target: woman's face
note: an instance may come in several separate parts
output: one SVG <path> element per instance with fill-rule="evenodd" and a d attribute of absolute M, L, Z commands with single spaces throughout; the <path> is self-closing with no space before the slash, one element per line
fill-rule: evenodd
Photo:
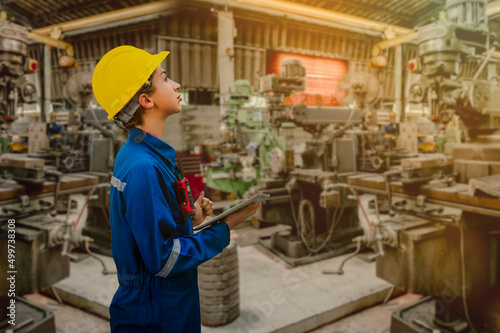
<path fill-rule="evenodd" d="M 149 96 L 150 100 L 153 101 L 156 107 L 163 112 L 165 112 L 167 116 L 177 113 L 181 112 L 182 109 L 180 103 L 182 100 L 180 93 L 179 95 L 180 84 L 174 81 L 169 79 L 165 70 L 160 66 L 156 70 L 154 76 L 153 74 L 152 83 L 153 87 L 155 87 L 155 91 Z"/>

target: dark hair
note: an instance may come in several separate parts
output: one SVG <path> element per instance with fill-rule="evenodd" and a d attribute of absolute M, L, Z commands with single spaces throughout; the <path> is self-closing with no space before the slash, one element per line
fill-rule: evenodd
<path fill-rule="evenodd" d="M 130 120 L 124 125 L 127 130 L 138 125 L 142 125 L 143 121 L 143 116 L 145 112 L 146 109 L 141 105 L 140 105 L 136 112 L 135 112 Z M 152 83 L 152 78 L 156 70 L 151 75 L 149 79 L 148 79 L 151 84 L 147 85 L 141 89 L 140 94 L 144 93 L 146 94 L 150 94 L 154 93 L 155 89 L 155 88 Z"/>

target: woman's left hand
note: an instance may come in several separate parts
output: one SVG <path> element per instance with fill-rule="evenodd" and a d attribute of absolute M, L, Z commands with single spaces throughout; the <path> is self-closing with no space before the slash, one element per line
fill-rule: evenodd
<path fill-rule="evenodd" d="M 212 215 L 213 213 L 213 202 L 207 198 L 204 197 L 204 191 L 202 191 L 199 196 L 194 205 L 195 207 L 195 214 L 192 218 L 193 227 L 194 226 L 196 226 L 200 224 L 204 221 L 206 217 Z"/>

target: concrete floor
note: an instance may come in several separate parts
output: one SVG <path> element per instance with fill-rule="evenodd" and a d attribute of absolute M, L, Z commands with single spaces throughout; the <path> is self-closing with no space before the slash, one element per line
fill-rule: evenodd
<path fill-rule="evenodd" d="M 308 332 L 313 333 L 388 333 L 390 328 L 390 321 L 392 312 L 405 306 L 413 303 L 421 298 L 421 295 L 405 294 L 391 300 L 386 304 L 381 304 L 367 309 L 351 315 Z M 25 295 L 28 300 L 54 312 L 56 324 L 57 333 L 109 333 L 109 321 L 95 315 L 69 305 L 57 303 L 54 299 L 40 294 Z M 211 328 L 214 333 L 219 330 Z"/>
<path fill-rule="evenodd" d="M 282 225 L 263 229 L 255 229 L 248 225 L 232 230 L 231 237 L 238 245 L 240 288 L 240 316 L 233 322 L 218 328 L 202 327 L 202 333 L 247 332 L 305 332 L 321 327 L 318 332 L 364 333 L 366 327 L 370 327 L 369 332 L 386 332 L 389 327 L 392 300 L 388 305 L 360 312 L 382 302 L 391 287 L 388 283 L 376 277 L 374 264 L 355 257 L 344 266 L 345 274 L 341 276 L 321 274 L 322 269 L 336 269 L 346 255 L 292 268 L 258 243 L 258 238 L 286 228 Z M 65 304 L 59 304 L 53 299 L 38 294 L 26 296 L 28 299 L 55 312 L 57 333 L 109 332 L 109 305 L 118 285 L 116 275 L 102 275 L 102 265 L 95 259 L 89 257 L 77 263 L 71 261 L 71 275 L 54 286 Z M 99 256 L 106 264 L 110 270 L 114 270 L 115 266 L 112 257 Z M 364 326 L 359 318 L 349 321 L 348 315 L 359 313 L 354 317 L 366 319 L 368 326 Z M 376 322 L 376 329 L 372 326 Z"/>
<path fill-rule="evenodd" d="M 218 328 L 202 327 L 203 333 L 244 332 L 306 332 L 380 303 L 386 296 L 391 286 L 375 276 L 375 265 L 355 257 L 344 266 L 345 274 L 341 276 L 321 274 L 322 269 L 337 268 L 345 256 L 324 260 L 320 262 L 293 268 L 287 265 L 263 247 L 255 244 L 249 239 L 255 239 L 267 231 L 246 227 L 232 232 L 233 239 L 242 244 L 238 248 L 240 279 L 240 316 L 233 322 Z M 31 295 L 26 298 L 55 312 L 57 333 L 109 332 L 109 316 L 108 307 L 118 285 L 115 275 L 102 275 L 102 267 L 97 260 L 90 257 L 77 263 L 71 262 L 71 275 L 54 286 L 66 304 L 61 306 L 53 299 L 38 295 Z M 112 258 L 101 256 L 110 270 L 115 268 Z M 380 332 L 388 328 L 389 320 L 382 320 Z"/>
<path fill-rule="evenodd" d="M 409 294 L 405 294 L 391 300 L 386 304 L 382 304 L 372 307 L 329 324 L 325 325 L 320 328 L 310 331 L 310 333 L 384 333 L 388 333 L 390 328 L 390 324 L 392 312 L 415 302 L 421 298 L 421 295 Z"/>
<path fill-rule="evenodd" d="M 110 333 L 109 321 L 93 314 L 87 312 L 80 308 L 65 304 L 60 304 L 54 299 L 42 294 L 32 294 L 23 296 L 31 302 L 44 308 L 48 309 L 54 313 L 56 329 L 56 333 Z"/>
<path fill-rule="evenodd" d="M 286 228 L 284 225 L 261 229 L 254 229 L 247 223 L 231 232 L 231 238 L 238 245 L 240 297 L 240 316 L 233 322 L 217 328 L 202 327 L 202 333 L 249 332 L 306 332 L 316 329 L 316 332 L 369 333 L 388 332 L 390 323 L 390 313 L 407 302 L 411 302 L 415 296 L 408 296 L 391 301 L 386 305 L 378 306 L 386 297 L 391 287 L 388 283 L 376 277 L 374 263 L 368 263 L 356 257 L 344 266 L 345 275 L 322 275 L 322 269 L 336 269 L 346 255 L 298 267 L 290 267 L 258 243 L 258 238 Z M 26 296 L 29 300 L 55 312 L 57 333 L 109 332 L 109 305 L 118 285 L 116 275 L 102 275 L 102 265 L 95 259 L 89 257 L 77 263 L 71 262 L 71 275 L 54 286 L 65 304 L 59 304 L 52 298 L 38 294 Z M 111 271 L 115 269 L 113 258 L 99 255 Z"/>

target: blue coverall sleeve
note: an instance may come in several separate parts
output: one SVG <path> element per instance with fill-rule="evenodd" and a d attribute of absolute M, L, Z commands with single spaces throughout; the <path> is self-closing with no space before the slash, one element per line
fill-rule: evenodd
<path fill-rule="evenodd" d="M 230 243 L 230 233 L 229 226 L 225 223 L 221 223 L 201 231 L 194 235 L 182 236 L 174 239 L 173 235 L 176 230 L 177 224 L 173 216 L 171 207 L 165 197 L 171 195 L 171 191 L 167 188 L 159 170 L 152 164 L 144 163 L 135 168 L 123 191 L 124 202 L 126 207 L 125 217 L 130 227 L 139 250 L 146 266 L 152 274 L 160 277 L 175 276 L 191 270 L 221 252 Z"/>

